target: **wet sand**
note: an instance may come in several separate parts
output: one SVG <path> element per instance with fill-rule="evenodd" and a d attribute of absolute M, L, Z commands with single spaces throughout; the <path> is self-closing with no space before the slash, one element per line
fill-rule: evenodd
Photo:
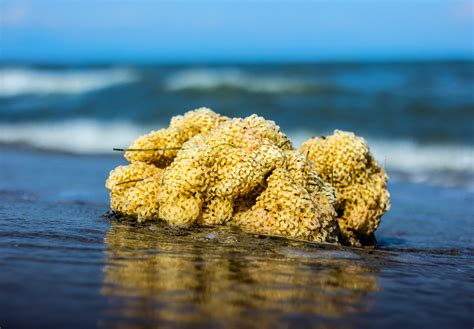
<path fill-rule="evenodd" d="M 108 194 L 103 186 L 109 170 L 124 161 L 118 156 L 81 156 L 37 151 L 3 146 L 0 153 L 0 328 L 70 328 L 103 327 L 140 328 L 144 327 L 237 328 L 245 327 L 274 328 L 285 327 L 369 328 L 390 327 L 470 328 L 473 324 L 474 234 L 474 193 L 467 190 L 394 181 L 390 185 L 393 202 L 392 210 L 385 216 L 376 236 L 380 246 L 374 249 L 361 249 L 297 242 L 283 239 L 251 236 L 230 228 L 177 230 L 160 223 L 140 224 L 125 222 L 103 215 L 108 209 Z"/>

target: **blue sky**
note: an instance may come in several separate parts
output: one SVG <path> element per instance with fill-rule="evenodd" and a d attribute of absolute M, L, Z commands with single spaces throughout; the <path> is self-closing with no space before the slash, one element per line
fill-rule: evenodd
<path fill-rule="evenodd" d="M 33 1 L 0 1 L 0 55 L 3 60 L 60 62 L 79 61 L 134 61 L 143 62 L 208 61 L 284 61 L 341 60 L 474 58 L 474 0 L 400 0 L 256 1 L 147 1 L 143 0 L 117 1 L 41 0 Z"/>

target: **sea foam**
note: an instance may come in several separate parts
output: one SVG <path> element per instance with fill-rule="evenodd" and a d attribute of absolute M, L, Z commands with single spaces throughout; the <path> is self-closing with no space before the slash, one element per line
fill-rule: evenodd
<path fill-rule="evenodd" d="M 138 77 L 132 70 L 121 68 L 105 69 L 83 70 L 58 70 L 54 71 L 50 70 L 41 70 L 21 68 L 4 68 L 0 70 L 0 97 L 8 97 L 17 96 L 25 94 L 37 94 L 41 95 L 48 94 L 77 94 L 96 90 L 120 84 L 125 84 L 135 81 Z"/>
<path fill-rule="evenodd" d="M 193 90 L 206 90 L 231 89 L 254 93 L 295 93 L 309 91 L 317 92 L 319 90 L 327 90 L 328 86 L 308 80 L 286 77 L 279 75 L 274 75 L 254 74 L 237 69 L 226 68 L 228 69 L 219 68 L 221 69 L 192 69 L 179 71 L 168 76 L 165 80 L 165 86 L 170 91 Z"/>
<path fill-rule="evenodd" d="M 28 123 L 10 124 L 0 123 L 0 142 L 7 143 L 17 143 L 31 146 L 47 150 L 60 151 L 64 151 L 81 154 L 100 154 L 111 153 L 114 147 L 127 147 L 136 137 L 148 132 L 152 129 L 128 123 L 120 122 L 103 123 L 92 120 L 72 120 L 63 122 Z"/>

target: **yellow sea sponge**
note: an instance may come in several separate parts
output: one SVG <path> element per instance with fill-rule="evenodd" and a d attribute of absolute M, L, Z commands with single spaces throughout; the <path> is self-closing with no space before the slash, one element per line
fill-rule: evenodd
<path fill-rule="evenodd" d="M 266 175 L 270 173 L 283 159 L 283 150 L 289 150 L 293 148 L 289 140 L 280 130 L 276 123 L 255 115 L 243 119 L 238 118 L 230 120 L 220 125 L 206 134 L 197 135 L 185 143 L 170 166 L 166 168 L 163 177 L 163 185 L 158 197 L 160 204 L 160 217 L 171 224 L 179 226 L 187 226 L 197 222 L 203 225 L 222 224 L 229 220 L 232 216 L 235 200 L 252 192 L 264 184 Z"/>
<path fill-rule="evenodd" d="M 249 208 L 250 200 L 245 200 L 246 204 L 239 206 L 238 210 L 229 224 L 237 226 L 250 233 L 284 236 L 318 242 L 338 242 L 339 231 L 336 219 L 336 213 L 334 209 L 335 195 L 334 189 L 320 179 L 310 161 L 297 151 L 286 151 L 284 165 L 275 169 L 267 179 L 264 191 L 256 197 L 253 205 Z"/>
<path fill-rule="evenodd" d="M 150 219 L 157 219 L 159 204 L 157 200 L 157 195 L 160 188 L 161 178 L 163 170 L 151 164 L 137 162 L 126 166 L 120 166 L 110 172 L 109 178 L 106 182 L 106 187 L 110 192 L 110 201 L 111 209 L 127 216 L 136 217 L 139 221 Z"/>
<path fill-rule="evenodd" d="M 164 128 L 139 137 L 129 146 L 128 150 L 125 154 L 125 158 L 130 162 L 141 162 L 152 163 L 161 168 L 168 166 L 172 161 L 184 143 L 195 135 L 208 132 L 222 123 L 228 120 L 228 118 L 220 115 L 207 108 L 200 108 L 181 115 L 173 117 L 168 128 Z"/>
<path fill-rule="evenodd" d="M 373 157 L 365 140 L 350 132 L 335 130 L 332 135 L 324 137 L 315 137 L 303 143 L 300 150 L 312 161 L 319 175 L 327 182 L 336 188 L 337 195 L 336 210 L 338 214 L 338 221 L 344 242 L 353 245 L 361 245 L 373 242 L 373 235 L 379 224 L 382 216 L 390 207 L 390 197 L 387 187 L 387 176 L 384 169 L 380 168 Z"/>
<path fill-rule="evenodd" d="M 121 166 L 112 171 L 105 185 L 110 191 L 111 209 L 142 220 L 160 218 L 172 225 L 183 227 L 194 224 L 205 225 L 229 224 L 237 226 L 251 233 L 275 235 L 320 242 L 337 242 L 340 236 L 343 243 L 353 245 L 369 244 L 382 216 L 391 206 L 387 189 L 387 176 L 374 159 L 365 140 L 351 133 L 336 130 L 332 136 L 312 138 L 303 144 L 300 151 L 294 150 L 291 142 L 275 123 L 256 115 L 245 118 L 228 119 L 204 107 L 172 118 L 169 127 L 138 138 L 124 156 L 132 163 L 127 166 Z"/>

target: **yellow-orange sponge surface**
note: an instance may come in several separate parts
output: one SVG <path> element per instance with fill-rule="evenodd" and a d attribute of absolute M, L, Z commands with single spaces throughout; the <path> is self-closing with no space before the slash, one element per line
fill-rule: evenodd
<path fill-rule="evenodd" d="M 363 241 L 372 237 L 380 222 L 380 218 L 390 208 L 390 197 L 387 187 L 387 176 L 383 168 L 378 165 L 371 153 L 365 140 L 350 132 L 335 130 L 332 135 L 324 137 L 316 137 L 307 141 L 302 145 L 300 150 L 312 161 L 321 177 L 335 188 L 337 193 L 336 209 L 338 213 L 338 220 L 344 240 L 347 244 L 356 245 L 364 244 Z"/>

